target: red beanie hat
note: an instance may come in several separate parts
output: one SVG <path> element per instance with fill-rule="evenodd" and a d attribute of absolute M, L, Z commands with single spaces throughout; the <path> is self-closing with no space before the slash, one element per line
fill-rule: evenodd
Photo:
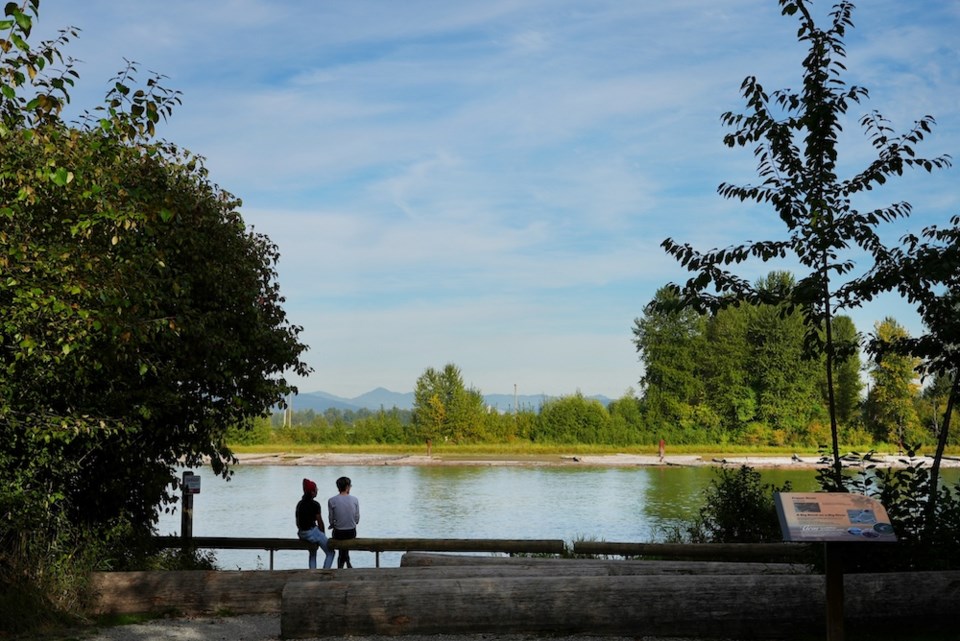
<path fill-rule="evenodd" d="M 303 490 L 305 494 L 317 491 L 317 487 L 316 483 L 308 479 L 304 478 L 303 481 Z"/>

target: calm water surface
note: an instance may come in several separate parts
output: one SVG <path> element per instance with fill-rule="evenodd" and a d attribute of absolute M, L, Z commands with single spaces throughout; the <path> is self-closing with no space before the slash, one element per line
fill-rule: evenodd
<path fill-rule="evenodd" d="M 352 494 L 360 500 L 361 514 L 358 535 L 362 537 L 484 538 L 563 539 L 569 543 L 578 539 L 639 542 L 662 540 L 669 528 L 696 514 L 702 503 L 702 493 L 716 475 L 712 467 L 571 468 L 346 466 L 342 467 L 278 466 L 240 466 L 229 483 L 215 476 L 209 468 L 195 471 L 202 476 L 201 493 L 194 497 L 194 532 L 195 536 L 296 537 L 294 509 L 302 494 L 301 483 L 304 476 L 319 483 L 318 497 L 326 520 L 326 499 L 336 493 L 335 479 L 344 474 L 353 480 Z M 218 565 L 224 569 L 253 569 L 269 567 L 268 551 L 216 551 Z M 779 485 L 790 479 L 794 491 L 816 491 L 814 470 L 761 470 L 764 482 Z M 306 568 L 306 551 L 276 551 L 273 564 L 276 569 Z M 162 515 L 159 526 L 160 534 L 179 534 L 180 513 Z M 354 567 L 374 567 L 374 553 L 355 552 L 352 556 Z M 399 566 L 400 552 L 380 554 L 382 566 Z"/>

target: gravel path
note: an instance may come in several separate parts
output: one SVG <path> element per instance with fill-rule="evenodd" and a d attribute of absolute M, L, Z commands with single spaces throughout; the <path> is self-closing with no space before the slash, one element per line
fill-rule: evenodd
<path fill-rule="evenodd" d="M 231 617 L 203 617 L 154 620 L 146 623 L 105 628 L 83 637 L 84 641 L 276 641 L 280 639 L 280 615 L 244 615 Z M 325 641 L 543 641 L 689 641 L 691 640 L 672 637 L 595 637 L 584 635 L 550 635 L 541 637 L 521 634 L 510 635 L 477 634 L 473 635 L 442 635 L 386 637 L 374 636 L 326 637 Z"/>

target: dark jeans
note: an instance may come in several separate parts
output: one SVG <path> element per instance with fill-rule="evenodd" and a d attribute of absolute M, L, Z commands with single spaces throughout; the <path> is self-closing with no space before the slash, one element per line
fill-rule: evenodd
<path fill-rule="evenodd" d="M 333 529 L 332 534 L 332 539 L 343 540 L 347 540 L 356 538 L 356 528 L 348 530 L 343 530 Z M 342 549 L 338 551 L 337 565 L 339 570 L 345 567 L 352 568 L 352 564 L 350 562 L 349 550 Z"/>

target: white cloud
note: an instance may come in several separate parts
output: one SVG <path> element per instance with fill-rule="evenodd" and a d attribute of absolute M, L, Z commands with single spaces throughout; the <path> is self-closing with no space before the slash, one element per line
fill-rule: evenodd
<path fill-rule="evenodd" d="M 802 55 L 793 19 L 781 17 L 776 0 L 681 0 L 667 3 L 561 0 L 410 1 L 174 0 L 164 3 L 43 0 L 41 32 L 74 23 L 84 30 L 68 51 L 84 61 L 74 104 L 88 108 L 126 57 L 169 76 L 168 84 L 183 91 L 183 106 L 162 130 L 163 136 L 207 157 L 212 179 L 244 199 L 244 217 L 280 245 L 280 280 L 292 321 L 302 326 L 316 373 L 300 387 L 353 396 L 379 385 L 408 392 L 423 369 L 454 361 L 469 381 L 488 393 L 505 392 L 516 382 L 522 393 L 603 393 L 615 397 L 638 380 L 641 370 L 630 340 L 630 325 L 659 286 L 687 276 L 658 246 L 667 235 L 703 250 L 782 234 L 777 217 L 767 209 L 719 199 L 717 184 L 757 182 L 752 152 L 724 148 L 720 113 L 744 110 L 738 87 L 745 76 L 756 75 L 768 90 L 800 86 Z M 850 81 L 870 88 L 872 101 L 851 110 L 841 162 L 852 171 L 864 165 L 872 153 L 855 124 L 862 111 L 877 108 L 900 130 L 928 112 L 940 123 L 921 152 L 960 155 L 960 9 L 946 0 L 918 4 L 877 0 L 857 8 L 848 41 Z M 952 171 L 932 176 L 910 175 L 862 198 L 863 208 L 905 199 L 916 204 L 916 225 L 944 222 L 960 201 Z M 902 305 L 889 301 L 854 318 L 864 331 L 873 324 L 866 314 L 909 313 Z M 775 266 L 750 263 L 742 273 L 754 278 Z M 817 3 L 815 13 L 825 17 L 831 7 Z"/>

